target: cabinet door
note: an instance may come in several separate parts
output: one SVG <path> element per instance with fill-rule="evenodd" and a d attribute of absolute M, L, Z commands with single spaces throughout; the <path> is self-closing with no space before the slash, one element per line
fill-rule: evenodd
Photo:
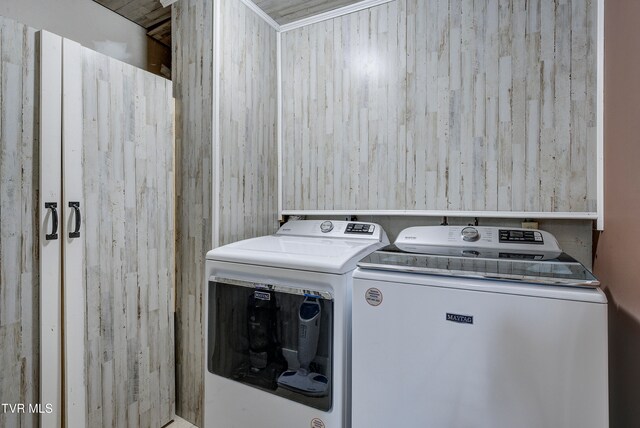
<path fill-rule="evenodd" d="M 174 416 L 174 337 L 173 326 L 174 234 L 173 103 L 171 82 L 64 40 L 63 154 L 64 221 L 65 371 L 67 427 L 96 427 L 129 426 L 159 427 L 168 423 Z"/>
<path fill-rule="evenodd" d="M 40 127 L 40 215 L 39 229 L 40 250 L 39 254 L 40 278 L 40 405 L 50 406 L 51 412 L 41 413 L 41 427 L 60 427 L 62 417 L 61 366 L 62 362 L 61 347 L 61 244 L 60 238 L 63 234 L 61 218 L 61 114 L 60 103 L 62 90 L 61 73 L 62 38 L 46 31 L 40 31 L 40 94 L 39 105 Z"/>
<path fill-rule="evenodd" d="M 55 188 L 48 187 L 41 191 L 39 167 L 41 146 L 39 137 L 38 78 L 37 73 L 39 56 L 36 52 L 36 30 L 0 16 L 0 152 L 0 404 L 33 406 L 40 402 L 40 360 L 45 365 L 53 362 L 40 359 L 39 292 L 55 291 L 59 281 L 55 265 L 51 265 L 41 272 L 37 254 L 55 249 L 59 242 L 54 240 L 45 241 L 43 235 L 51 233 L 51 213 L 40 203 L 50 196 L 55 202 L 59 196 Z M 0 410 L 0 427 L 38 427 L 38 414 L 31 412 L 18 412 L 16 407 Z M 42 339 L 47 341 L 55 334 L 55 329 L 43 332 Z M 42 427 L 48 426 L 49 418 L 42 418 Z M 48 118 L 41 122 L 46 127 Z M 45 143 L 51 143 L 50 139 L 44 138 Z M 55 52 L 49 51 L 50 56 L 55 56 Z"/>
<path fill-rule="evenodd" d="M 86 396 L 85 391 L 86 380 L 84 347 L 85 327 L 85 306 L 86 296 L 82 265 L 84 258 L 83 232 L 76 230 L 82 227 L 82 211 L 85 207 L 82 193 L 83 179 L 82 156 L 82 123 L 79 119 L 82 115 L 82 76 L 81 45 L 64 38 L 63 43 L 63 82 L 64 92 L 62 96 L 64 113 L 62 123 L 64 143 L 62 157 L 64 176 L 62 180 L 65 204 L 61 207 L 64 214 L 65 226 L 62 238 L 64 253 L 64 298 L 65 332 L 64 350 L 65 356 L 65 413 L 68 427 L 85 427 Z"/>

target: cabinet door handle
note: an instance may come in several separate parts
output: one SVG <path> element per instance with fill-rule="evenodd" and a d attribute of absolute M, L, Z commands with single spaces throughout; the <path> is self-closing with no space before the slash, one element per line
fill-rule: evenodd
<path fill-rule="evenodd" d="M 75 221 L 75 230 L 71 232 L 69 232 L 69 238 L 79 238 L 80 236 L 81 218 L 80 206 L 80 202 L 69 202 L 69 207 L 74 209 Z"/>
<path fill-rule="evenodd" d="M 46 240 L 54 240 L 58 239 L 58 225 L 57 202 L 45 202 L 45 209 L 50 209 L 52 214 L 52 231 L 50 234 L 46 234 L 45 237 Z"/>

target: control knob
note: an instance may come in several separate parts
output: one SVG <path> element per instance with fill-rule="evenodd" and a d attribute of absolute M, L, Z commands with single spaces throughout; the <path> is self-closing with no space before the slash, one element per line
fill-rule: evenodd
<path fill-rule="evenodd" d="M 320 226 L 320 228 L 323 233 L 327 233 L 331 231 L 334 227 L 332 222 L 330 221 L 324 221 Z"/>
<path fill-rule="evenodd" d="M 479 232 L 478 231 L 475 227 L 466 227 L 461 230 L 461 235 L 464 241 L 469 242 L 474 242 L 479 240 L 480 236 Z"/>

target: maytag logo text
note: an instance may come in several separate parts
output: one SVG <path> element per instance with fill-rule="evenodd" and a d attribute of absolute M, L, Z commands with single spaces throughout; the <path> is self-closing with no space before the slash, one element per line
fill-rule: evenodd
<path fill-rule="evenodd" d="M 473 316 L 457 314 L 450 313 L 446 313 L 446 320 L 449 321 L 458 323 L 469 324 L 473 324 Z"/>

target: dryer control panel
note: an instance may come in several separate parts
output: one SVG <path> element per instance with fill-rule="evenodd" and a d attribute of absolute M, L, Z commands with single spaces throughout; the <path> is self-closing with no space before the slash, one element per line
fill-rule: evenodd
<path fill-rule="evenodd" d="M 382 242 L 389 242 L 386 234 L 381 226 L 375 223 L 352 221 L 330 220 L 297 220 L 285 223 L 278 231 L 275 235 L 308 236 L 306 237 L 327 238 L 358 239 L 374 240 Z"/>
<path fill-rule="evenodd" d="M 345 233 L 350 234 L 367 234 L 372 235 L 375 229 L 375 225 L 371 224 L 363 223 L 348 223 L 346 228 Z"/>

